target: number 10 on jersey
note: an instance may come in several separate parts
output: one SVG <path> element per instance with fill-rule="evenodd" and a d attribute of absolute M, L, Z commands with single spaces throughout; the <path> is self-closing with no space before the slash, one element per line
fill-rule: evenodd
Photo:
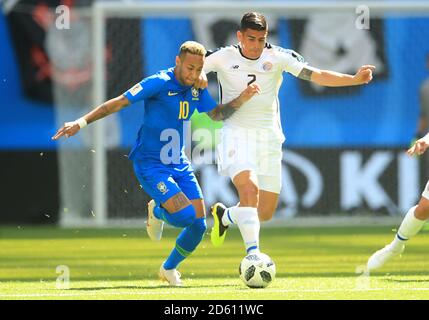
<path fill-rule="evenodd" d="M 189 114 L 189 102 L 187 101 L 180 101 L 179 119 L 187 119 L 187 118 Z"/>

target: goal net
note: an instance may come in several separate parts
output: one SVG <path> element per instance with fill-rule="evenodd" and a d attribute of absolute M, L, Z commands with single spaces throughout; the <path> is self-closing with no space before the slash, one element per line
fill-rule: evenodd
<path fill-rule="evenodd" d="M 116 1 L 96 2 L 89 8 L 71 9 L 70 29 L 48 31 L 46 44 L 50 57 L 55 62 L 54 91 L 58 126 L 79 117 L 104 101 L 119 95 L 145 77 L 172 66 L 180 44 L 187 40 L 197 40 L 210 49 L 237 43 L 236 34 L 241 16 L 247 11 L 259 11 L 266 16 L 269 26 L 269 42 L 298 52 L 313 66 L 345 73 L 354 74 L 361 65 L 372 64 L 376 66 L 373 83 L 365 87 L 333 88 L 322 87 L 286 76 L 280 92 L 281 119 L 286 138 L 282 177 L 283 185 L 276 217 L 282 219 L 315 213 L 328 214 L 363 208 L 382 216 L 396 216 L 417 201 L 422 183 L 418 160 L 402 158 L 403 149 L 415 135 L 420 110 L 419 90 L 427 75 L 426 60 L 429 50 L 429 4 L 425 2 L 367 1 L 367 7 L 359 1 Z M 134 142 L 144 114 L 144 102 L 138 103 L 87 127 L 76 136 L 59 142 L 59 158 L 61 198 L 60 220 L 61 226 L 108 226 L 117 224 L 138 225 L 146 219 L 146 203 L 150 200 L 135 177 L 127 155 Z M 203 137 L 190 134 L 192 145 L 202 147 L 206 152 L 190 150 L 198 178 L 202 186 L 207 207 L 218 200 L 230 205 L 237 203 L 237 196 L 228 178 L 219 176 L 214 161 L 217 130 L 222 124 L 212 122 L 204 115 L 195 114 L 192 119 L 192 131 L 201 128 L 208 129 L 210 134 Z M 217 98 L 218 86 L 215 77 L 211 77 L 209 89 L 213 97 Z M 353 170 L 359 170 L 360 174 L 353 178 Z"/>

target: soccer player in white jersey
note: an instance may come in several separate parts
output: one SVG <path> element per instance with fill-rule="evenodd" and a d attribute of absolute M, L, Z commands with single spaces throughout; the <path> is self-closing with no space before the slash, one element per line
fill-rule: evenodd
<path fill-rule="evenodd" d="M 392 242 L 376 252 L 368 259 L 367 266 L 367 271 L 372 271 L 380 268 L 387 262 L 396 256 L 400 255 L 404 251 L 406 242 L 420 231 L 425 223 L 429 218 L 429 181 L 428 181 L 421 195 L 419 203 L 415 206 L 409 209 L 402 222 Z M 418 140 L 407 150 L 407 154 L 411 156 L 423 154 L 429 146 L 429 133 L 422 138 Z"/>
<path fill-rule="evenodd" d="M 242 17 L 240 29 L 237 33 L 239 44 L 222 48 L 207 55 L 204 66 L 205 73 L 216 72 L 219 83 L 221 101 L 227 101 L 238 94 L 251 83 L 258 83 L 262 92 L 246 103 L 224 123 L 221 136 L 221 141 L 218 147 L 218 168 L 220 173 L 230 177 L 239 195 L 239 204 L 229 209 L 219 202 L 213 206 L 214 225 L 211 234 L 211 241 L 217 247 L 223 243 L 228 226 L 232 223 L 236 223 L 240 230 L 248 253 L 259 250 L 259 237 L 260 221 L 270 220 L 276 210 L 281 186 L 281 174 L 282 144 L 285 140 L 280 123 L 278 93 L 282 83 L 283 72 L 287 72 L 298 78 L 325 86 L 349 86 L 366 84 L 372 80 L 372 72 L 375 67 L 371 65 L 361 66 L 355 75 L 350 75 L 316 68 L 308 65 L 298 53 L 267 43 L 268 29 L 266 19 L 260 13 L 250 12 Z"/>

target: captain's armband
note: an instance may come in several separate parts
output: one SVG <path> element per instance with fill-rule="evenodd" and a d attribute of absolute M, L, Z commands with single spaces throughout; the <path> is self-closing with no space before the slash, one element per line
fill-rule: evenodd
<path fill-rule="evenodd" d="M 303 79 L 301 80 L 311 81 L 311 77 L 313 72 L 314 71 L 308 68 L 304 67 L 300 73 L 299 72 L 298 78 Z"/>

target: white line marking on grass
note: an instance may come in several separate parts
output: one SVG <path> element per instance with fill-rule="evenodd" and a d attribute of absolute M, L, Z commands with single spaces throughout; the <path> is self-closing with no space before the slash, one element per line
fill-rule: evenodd
<path fill-rule="evenodd" d="M 225 290 L 208 291 L 187 289 L 178 290 L 165 291 L 157 292 L 146 291 L 132 292 L 110 292 L 76 293 L 44 293 L 12 294 L 0 294 L 0 297 L 7 298 L 19 297 L 23 298 L 30 297 L 45 297 L 49 296 L 58 297 L 67 297 L 90 296 L 128 295 L 134 295 L 139 296 L 150 295 L 189 294 L 202 294 L 200 293 L 209 294 L 234 293 L 243 294 L 251 292 L 254 293 L 261 293 L 265 294 L 270 293 L 318 293 L 341 292 L 346 292 L 350 293 L 354 292 L 379 291 L 429 291 L 429 288 L 381 288 L 359 289 L 322 289 L 318 290 L 310 289 L 306 290 L 270 289 L 253 290 L 249 289 L 249 291 Z"/>

